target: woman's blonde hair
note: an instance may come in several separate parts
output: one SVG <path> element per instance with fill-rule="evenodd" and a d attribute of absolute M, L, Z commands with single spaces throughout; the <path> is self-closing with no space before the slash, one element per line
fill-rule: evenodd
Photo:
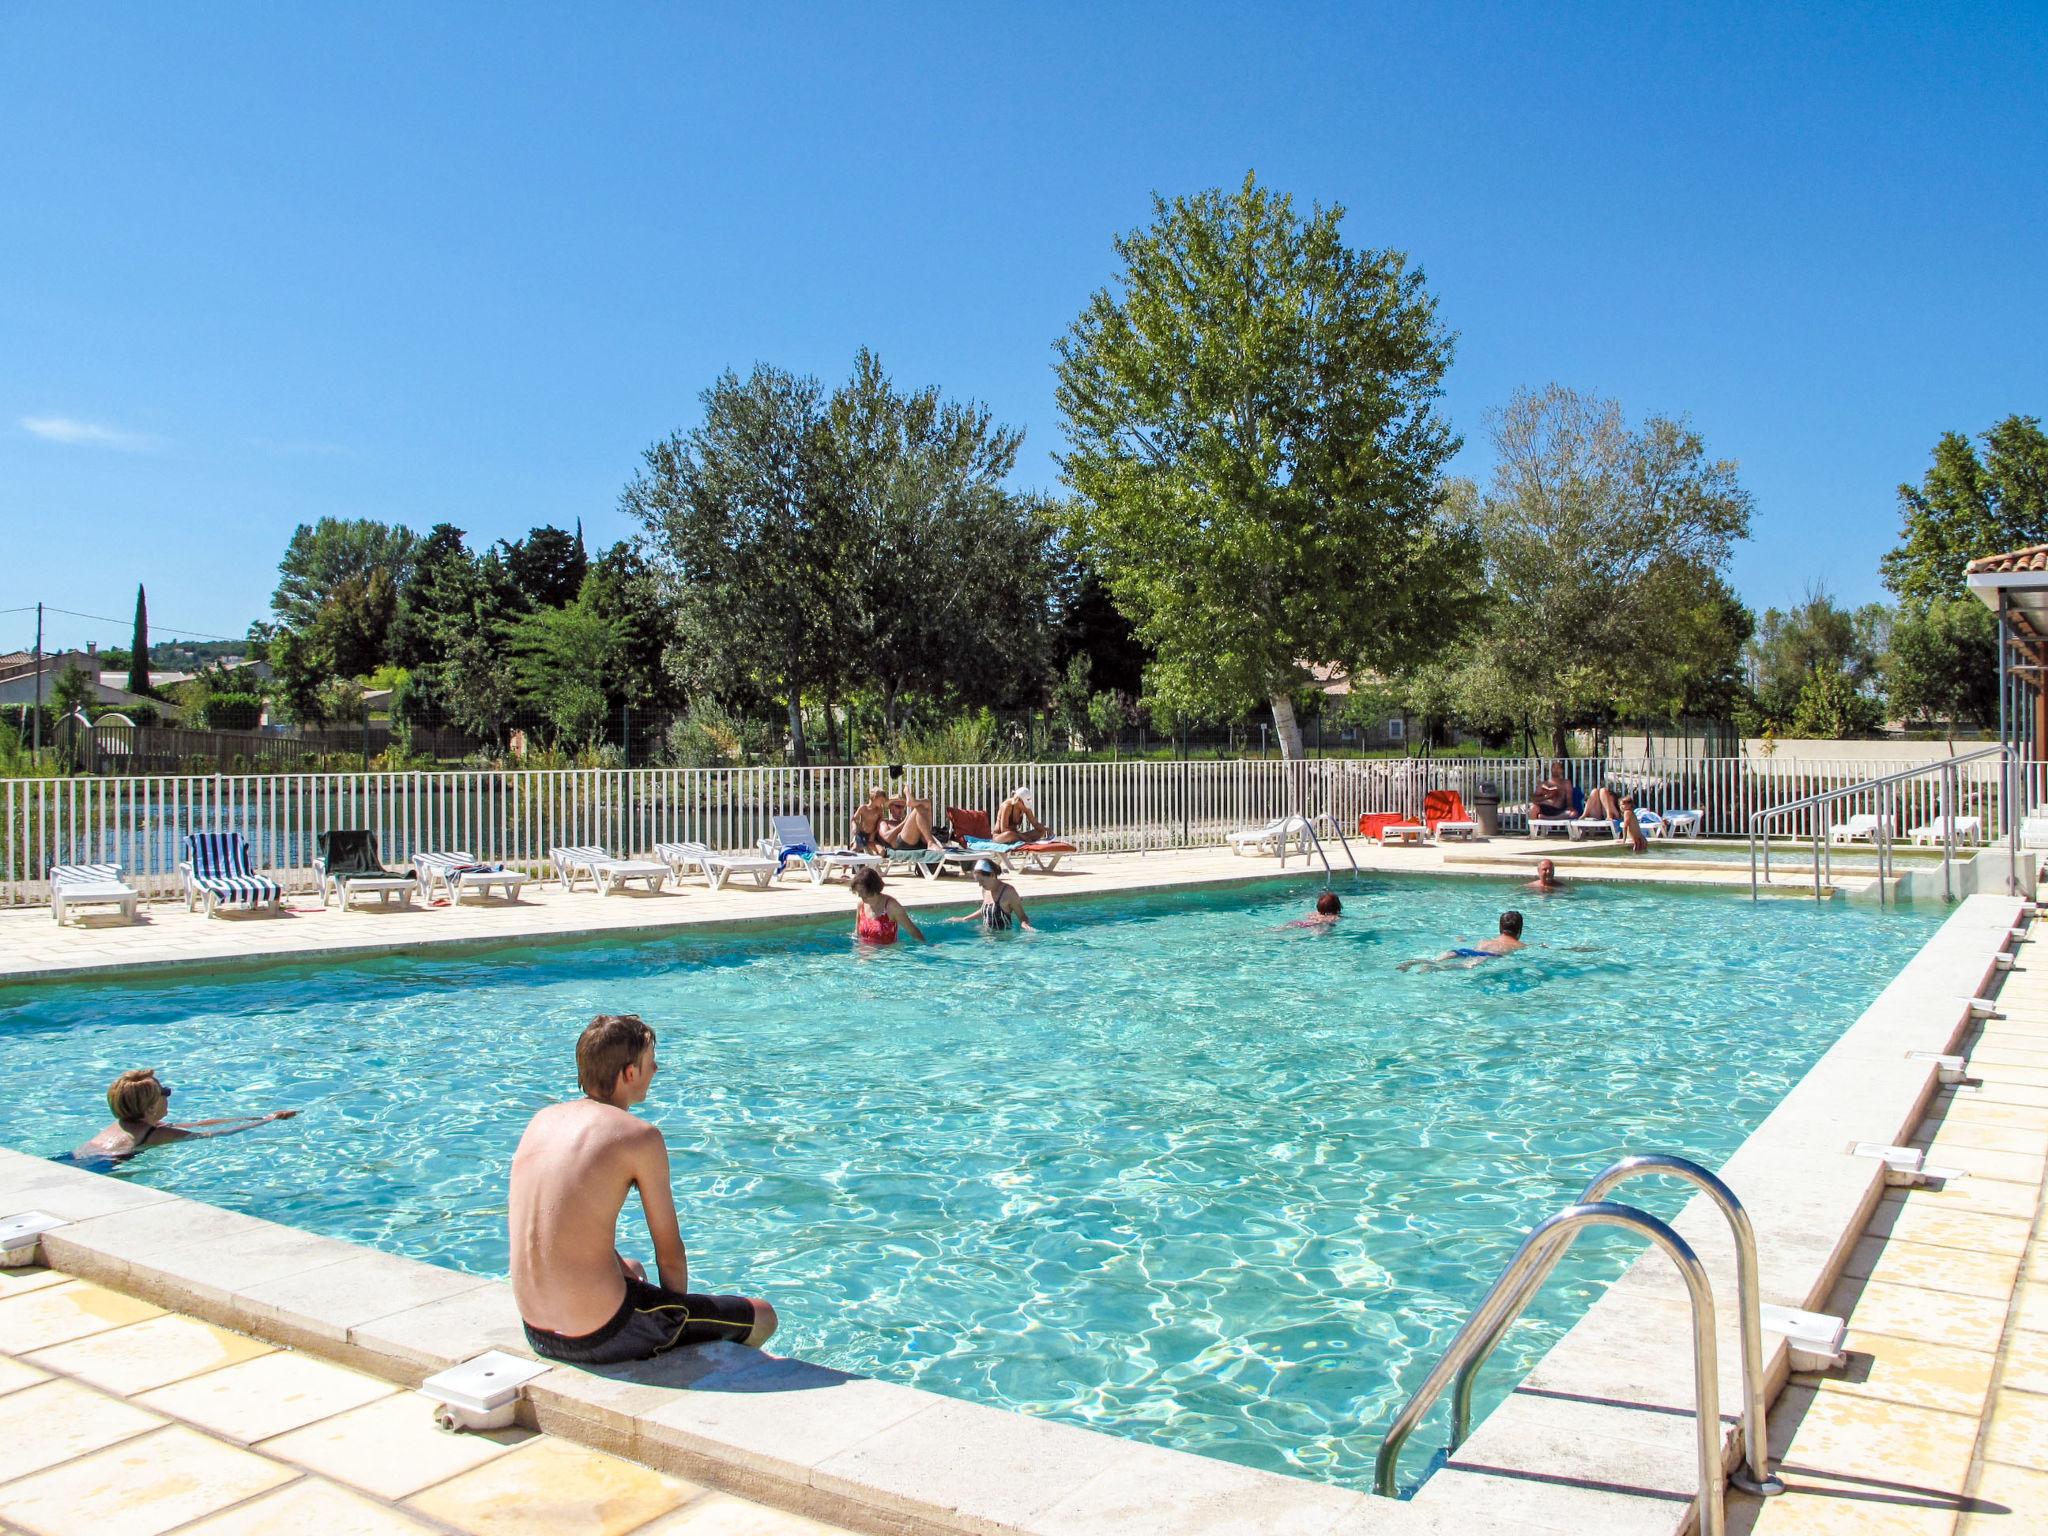
<path fill-rule="evenodd" d="M 162 1111 L 166 1103 L 166 1094 L 156 1075 L 156 1069 L 140 1069 L 125 1072 L 115 1079 L 107 1092 L 107 1103 L 116 1121 L 142 1120 Z"/>

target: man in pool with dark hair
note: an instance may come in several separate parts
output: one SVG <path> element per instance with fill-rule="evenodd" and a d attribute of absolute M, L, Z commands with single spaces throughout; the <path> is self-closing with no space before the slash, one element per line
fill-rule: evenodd
<path fill-rule="evenodd" d="M 1402 963 L 1396 968 L 1403 971 L 1413 969 L 1437 969 L 1449 966 L 1474 967 L 1486 960 L 1508 954 L 1525 947 L 1522 940 L 1523 916 L 1519 911 L 1509 910 L 1500 914 L 1498 936 L 1470 946 L 1462 946 L 1427 959 L 1414 959 Z"/>
<path fill-rule="evenodd" d="M 584 1097 L 540 1109 L 522 1137 L 511 1167 L 509 1215 L 511 1283 L 529 1343 L 544 1358 L 583 1366 L 648 1359 L 679 1346 L 724 1339 L 758 1347 L 774 1332 L 778 1321 L 770 1303 L 753 1297 L 688 1293 L 687 1261 L 673 1198 L 667 1149 L 662 1133 L 630 1112 L 646 1098 L 656 1068 L 654 1031 L 634 1014 L 595 1017 L 577 1042 L 577 1070 Z M 647 1283 L 642 1265 L 618 1253 L 616 1226 L 624 1201 L 637 1188 L 656 1255 L 660 1285 Z"/>

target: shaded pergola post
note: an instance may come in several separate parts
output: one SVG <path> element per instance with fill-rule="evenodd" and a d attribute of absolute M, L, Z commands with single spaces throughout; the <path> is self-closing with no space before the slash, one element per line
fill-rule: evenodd
<path fill-rule="evenodd" d="M 2012 872 L 2007 888 L 2014 889 L 2018 872 L 2020 824 L 2040 794 L 2036 779 L 2048 759 L 2048 543 L 1972 561 L 1966 569 L 1966 586 L 1995 614 L 1999 742 L 2008 750 L 2001 764 L 2001 809 Z"/>

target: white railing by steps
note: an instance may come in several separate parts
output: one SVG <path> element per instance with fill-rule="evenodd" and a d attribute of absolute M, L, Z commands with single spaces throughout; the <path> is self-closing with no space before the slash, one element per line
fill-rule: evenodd
<path fill-rule="evenodd" d="M 879 767 L 776 767 L 718 769 L 544 770 L 98 777 L 0 780 L 0 905 L 43 904 L 49 865 L 67 861 L 117 861 L 146 896 L 171 895 L 183 836 L 194 830 L 240 831 L 259 866 L 295 890 L 313 890 L 312 858 L 319 831 L 365 827 L 377 834 L 386 863 L 404 863 L 415 851 L 456 850 L 538 870 L 557 844 L 601 844 L 620 854 L 647 854 L 656 841 L 702 841 L 715 848 L 748 848 L 764 833 L 771 814 L 806 814 L 828 844 L 844 842 L 851 814 L 871 785 L 894 787 Z M 1032 788 L 1040 815 L 1086 852 L 1217 846 L 1229 832 L 1295 813 L 1350 829 L 1365 812 L 1419 816 L 1428 790 L 1456 789 L 1470 806 L 1482 782 L 1499 786 L 1504 824 L 1514 829 L 1544 764 L 1538 759 L 1447 758 L 1171 760 L 912 766 L 903 781 L 943 814 L 948 806 L 990 810 L 1017 784 Z M 1704 835 L 1746 837 L 1754 813 L 1824 792 L 1851 790 L 1917 764 L 1890 761 L 1782 762 L 1742 758 L 1662 759 L 1617 755 L 1570 760 L 1569 773 L 1586 789 L 1608 784 L 1634 792 L 1648 809 L 1701 809 Z M 1970 763 L 1955 770 L 1957 811 L 1982 815 L 1988 840 L 2003 835 L 2007 789 L 1997 770 Z M 1933 820 L 1941 779 L 1894 789 L 1901 828 Z M 2022 806 L 2041 799 L 2041 765 L 2027 764 L 2014 776 Z M 1795 815 L 1778 824 L 1793 835 L 1811 832 Z"/>

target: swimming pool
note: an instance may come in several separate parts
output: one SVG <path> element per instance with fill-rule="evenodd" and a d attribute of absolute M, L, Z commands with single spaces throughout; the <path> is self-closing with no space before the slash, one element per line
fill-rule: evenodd
<path fill-rule="evenodd" d="M 1494 881 L 1418 877 L 1340 884 L 1348 915 L 1330 936 L 1276 930 L 1316 889 L 1294 881 L 1043 906 L 1044 934 L 991 940 L 955 926 L 932 948 L 856 954 L 843 925 L 590 943 L 0 991 L 0 1144 L 54 1155 L 99 1129 L 105 1083 L 126 1066 L 161 1065 L 186 1118 L 296 1104 L 300 1119 L 208 1145 L 152 1151 L 121 1175 L 258 1215 L 481 1273 L 503 1273 L 506 1166 L 528 1113 L 574 1087 L 572 1041 L 593 1012 L 639 1010 L 660 1030 L 662 1070 L 647 1110 L 667 1132 L 696 1284 L 767 1293 L 785 1318 L 778 1347 L 825 1363 L 1243 1462 L 1366 1486 L 1375 1437 L 1527 1230 L 1620 1152 L 1656 1148 L 1719 1163 L 1882 986 L 1944 915 L 1608 885 L 1545 901 Z M 1497 1398 L 1631 1257 L 1627 1243 L 1587 1241 L 1487 1378 Z M 1399 974 L 1395 962 L 1489 933 L 1510 900 L 1528 910 L 1533 953 L 1468 971 Z M 626 1251 L 651 1257 L 629 1206 Z M 1680 1197 L 1642 1190 L 1666 1212 Z"/>

